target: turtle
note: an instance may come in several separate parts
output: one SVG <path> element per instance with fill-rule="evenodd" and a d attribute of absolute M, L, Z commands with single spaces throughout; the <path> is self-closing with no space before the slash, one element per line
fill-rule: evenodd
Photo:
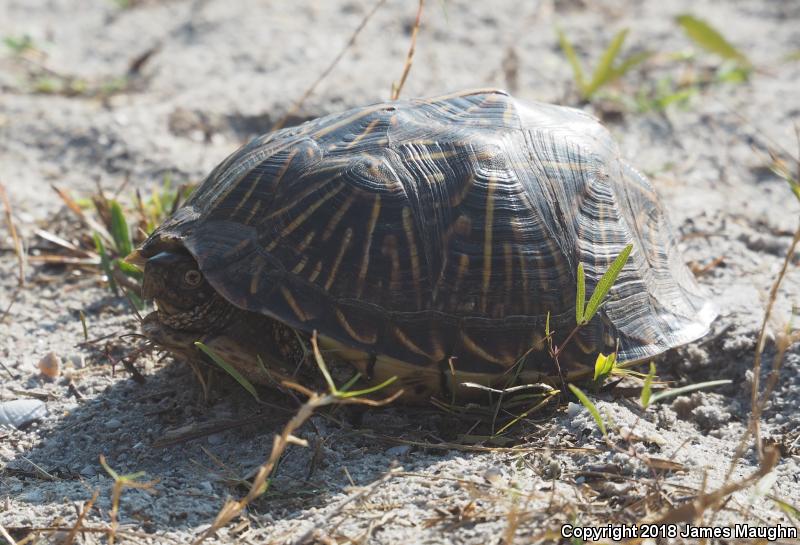
<path fill-rule="evenodd" d="M 717 311 L 686 265 L 652 183 L 624 159 L 608 130 L 595 118 L 579 109 L 518 99 L 501 90 L 473 90 L 425 99 L 397 100 L 348 110 L 255 137 L 216 166 L 182 207 L 160 225 L 128 259 L 144 268 L 143 297 L 154 300 L 158 309 L 144 319 L 143 331 L 153 342 L 183 358 L 204 358 L 193 343 L 200 340 L 252 382 L 265 383 L 292 376 L 309 337 L 315 332 L 326 355 L 353 366 L 369 384 L 396 377 L 392 387 L 411 403 L 436 397 L 476 396 L 469 383 L 495 388 L 516 382 L 545 383 L 586 375 L 598 353 L 616 351 L 618 362 L 641 362 L 707 334 Z M 598 314 L 575 335 L 556 363 L 550 351 L 575 327 L 577 268 L 582 263 L 589 294 L 612 262 L 629 243 L 633 249 Z"/>

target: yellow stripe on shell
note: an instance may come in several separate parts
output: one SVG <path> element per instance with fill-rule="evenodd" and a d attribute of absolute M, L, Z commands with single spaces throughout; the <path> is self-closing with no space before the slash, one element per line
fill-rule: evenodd
<path fill-rule="evenodd" d="M 322 270 L 322 262 L 318 261 L 309 277 L 309 282 L 314 283 L 320 274 Z"/>
<path fill-rule="evenodd" d="M 418 249 L 415 239 L 413 229 L 413 224 L 411 216 L 411 211 L 408 207 L 404 207 L 402 213 L 403 226 L 406 234 L 410 258 L 412 277 L 416 294 L 416 300 L 417 308 L 421 308 L 422 304 L 421 297 L 421 289 L 420 280 L 421 276 L 420 269 Z"/>
<path fill-rule="evenodd" d="M 377 340 L 377 334 L 374 332 L 365 335 L 355 330 L 351 325 L 340 309 L 336 308 L 335 310 L 335 314 L 340 324 L 349 336 L 360 343 L 370 345 L 374 344 Z"/>
<path fill-rule="evenodd" d="M 322 242 L 327 241 L 332 235 L 336 227 L 346 213 L 352 205 L 355 199 L 355 194 L 351 193 L 346 199 L 345 201 L 338 209 L 332 217 L 325 229 L 322 236 Z"/>
<path fill-rule="evenodd" d="M 351 241 L 353 233 L 352 228 L 347 228 L 343 238 L 337 255 L 330 272 L 328 279 L 325 284 L 325 290 L 328 291 L 333 284 L 336 276 L 344 255 Z"/>
<path fill-rule="evenodd" d="M 360 298 L 362 295 L 370 260 L 370 253 L 373 233 L 381 210 L 381 203 L 380 194 L 376 194 L 374 200 L 372 213 L 367 227 L 364 251 L 361 267 L 359 271 L 357 282 L 357 290 L 356 297 Z"/>
<path fill-rule="evenodd" d="M 480 303 L 480 312 L 485 313 L 487 309 L 488 295 L 492 272 L 492 248 L 494 220 L 494 206 L 493 194 L 496 189 L 497 179 L 493 177 L 488 179 L 486 196 L 485 215 L 484 242 L 482 284 Z"/>
<path fill-rule="evenodd" d="M 502 359 L 486 351 L 481 347 L 463 331 L 460 331 L 460 337 L 463 345 L 474 354 L 489 362 L 501 365 L 506 366 L 515 361 L 514 357 Z"/>
<path fill-rule="evenodd" d="M 285 228 L 281 232 L 267 247 L 268 251 L 274 250 L 280 240 L 290 234 L 301 225 L 305 222 L 305 220 L 315 212 L 322 205 L 345 188 L 343 183 L 336 188 L 330 191 L 312 204 L 297 217 Z"/>
<path fill-rule="evenodd" d="M 393 329 L 393 333 L 397 340 L 408 349 L 413 353 L 417 354 L 434 361 L 438 361 L 412 341 L 399 327 L 395 326 Z"/>
<path fill-rule="evenodd" d="M 281 286 L 281 292 L 283 296 L 287 303 L 298 319 L 302 322 L 308 321 L 309 317 L 308 315 L 298 304 L 289 289 L 284 286 Z"/>
<path fill-rule="evenodd" d="M 347 145 L 344 149 L 351 149 L 357 145 L 363 138 L 367 136 L 373 131 L 375 126 L 380 122 L 380 118 L 376 118 L 369 123 L 363 132 L 358 135 L 351 143 Z"/>
<path fill-rule="evenodd" d="M 259 176 L 254 179 L 244 196 L 239 202 L 231 215 L 235 216 L 244 205 L 250 198 L 264 177 L 267 172 L 262 172 Z M 285 173 L 286 173 L 294 158 L 298 154 L 298 149 L 296 148 L 291 151 L 271 185 L 273 190 L 278 186 Z M 242 183 L 240 180 L 237 185 Z"/>

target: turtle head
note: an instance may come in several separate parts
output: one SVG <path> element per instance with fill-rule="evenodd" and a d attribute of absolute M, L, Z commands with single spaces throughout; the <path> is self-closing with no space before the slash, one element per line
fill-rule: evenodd
<path fill-rule="evenodd" d="M 209 300 L 215 292 L 199 269 L 197 262 L 188 252 L 172 251 L 164 251 L 148 259 L 145 264 L 144 277 L 142 289 L 142 296 L 146 299 L 154 299 L 160 307 L 165 307 L 165 310 L 180 311 L 186 311 Z"/>
<path fill-rule="evenodd" d="M 156 303 L 158 320 L 164 325 L 183 332 L 209 332 L 223 327 L 233 308 L 210 284 L 201 271 L 195 259 L 184 248 L 159 252 L 144 262 L 144 277 L 141 295 L 146 299 L 152 299 Z"/>

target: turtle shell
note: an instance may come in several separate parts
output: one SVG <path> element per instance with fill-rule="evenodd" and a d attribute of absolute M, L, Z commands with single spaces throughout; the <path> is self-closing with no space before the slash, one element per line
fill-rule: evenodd
<path fill-rule="evenodd" d="M 587 294 L 626 245 L 633 243 L 632 253 L 600 312 L 579 334 L 578 342 L 587 353 L 618 345 L 619 361 L 641 360 L 702 336 L 716 314 L 684 263 L 652 185 L 623 159 L 608 132 L 593 117 L 572 108 L 519 101 L 500 90 L 464 92 L 430 99 L 389 102 L 351 110 L 258 137 L 221 162 L 188 201 L 147 240 L 139 252 L 148 257 L 166 245 L 182 244 L 195 258 L 210 284 L 235 306 L 271 317 L 304 332 L 316 331 L 346 347 L 419 366 L 456 365 L 461 372 L 502 373 L 532 348 L 542 348 L 546 316 L 551 314 L 551 327 L 566 334 L 574 325 L 577 264 L 584 264 Z"/>

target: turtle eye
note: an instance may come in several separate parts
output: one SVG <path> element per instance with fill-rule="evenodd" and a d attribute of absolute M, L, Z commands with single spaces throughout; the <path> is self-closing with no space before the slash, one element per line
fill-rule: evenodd
<path fill-rule="evenodd" d="M 197 269 L 193 269 L 188 271 L 184 274 L 183 280 L 186 285 L 190 287 L 195 287 L 199 286 L 202 281 L 202 274 Z"/>

